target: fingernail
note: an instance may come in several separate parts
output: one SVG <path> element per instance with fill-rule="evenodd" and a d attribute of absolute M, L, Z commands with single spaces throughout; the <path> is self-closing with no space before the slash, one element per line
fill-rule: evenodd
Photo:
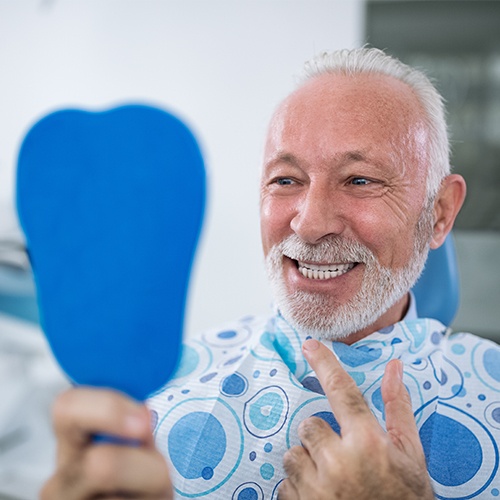
<path fill-rule="evenodd" d="M 398 360 L 398 373 L 400 381 L 404 380 L 403 379 L 403 362 L 400 360 Z"/>
<path fill-rule="evenodd" d="M 303 349 L 309 351 L 314 351 L 318 349 L 319 347 L 319 343 L 317 340 L 313 339 L 307 339 L 303 344 Z"/>

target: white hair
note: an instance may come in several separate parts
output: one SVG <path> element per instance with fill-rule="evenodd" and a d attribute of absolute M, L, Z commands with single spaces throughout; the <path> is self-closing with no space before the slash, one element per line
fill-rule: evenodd
<path fill-rule="evenodd" d="M 420 70 L 413 68 L 386 54 L 380 49 L 365 47 L 351 50 L 346 49 L 330 52 L 325 52 L 306 62 L 304 68 L 303 82 L 324 74 L 340 74 L 350 76 L 362 73 L 374 73 L 390 76 L 408 85 L 413 91 L 426 113 L 426 124 L 428 128 L 429 136 L 428 156 L 429 162 L 426 187 L 427 191 L 427 202 L 434 200 L 443 180 L 450 172 L 450 147 L 446 122 L 444 100 L 426 75 Z"/>

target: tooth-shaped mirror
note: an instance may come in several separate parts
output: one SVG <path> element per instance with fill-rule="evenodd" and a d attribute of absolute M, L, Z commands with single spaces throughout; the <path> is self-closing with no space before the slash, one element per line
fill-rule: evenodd
<path fill-rule="evenodd" d="M 190 130 L 176 116 L 154 107 L 141 105 L 127 105 L 100 112 L 71 109 L 54 112 L 38 121 L 27 133 L 19 153 L 17 179 L 17 203 L 19 218 L 24 231 L 35 278 L 42 326 L 56 358 L 73 383 L 118 389 L 141 401 L 166 383 L 176 367 L 179 355 L 190 272 L 202 224 L 205 202 L 205 170 L 199 147 Z"/>

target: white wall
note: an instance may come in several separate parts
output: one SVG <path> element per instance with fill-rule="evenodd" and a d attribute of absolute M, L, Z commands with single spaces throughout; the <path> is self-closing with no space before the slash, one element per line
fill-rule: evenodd
<path fill-rule="evenodd" d="M 210 203 L 202 242 L 192 283 L 187 332 L 193 332 L 246 314 L 266 312 L 271 301 L 262 267 L 258 221 L 258 171 L 266 124 L 275 105 L 294 85 L 293 75 L 298 73 L 304 61 L 320 50 L 356 46 L 362 43 L 362 0 L 0 0 L 0 205 L 12 208 L 14 172 L 19 143 L 30 125 L 44 114 L 61 107 L 104 108 L 126 101 L 147 101 L 176 112 L 189 123 L 201 142 L 210 176 Z"/>

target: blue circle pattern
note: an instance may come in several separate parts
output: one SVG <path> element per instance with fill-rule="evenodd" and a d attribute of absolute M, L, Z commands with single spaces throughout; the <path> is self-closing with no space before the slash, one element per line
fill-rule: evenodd
<path fill-rule="evenodd" d="M 154 434 L 158 449 L 169 458 L 172 464 L 171 471 L 176 492 L 183 496 L 194 497 L 209 495 L 225 485 L 237 470 L 242 458 L 244 438 L 241 422 L 232 408 L 224 401 L 219 398 L 191 398 L 178 403 L 165 414 L 159 423 Z M 210 411 L 198 410 L 205 403 L 209 403 Z"/>
<path fill-rule="evenodd" d="M 192 412 L 179 419 L 170 431 L 168 439 L 168 447 L 172 463 L 178 472 L 186 479 L 193 479 L 198 478 L 209 479 L 213 478 L 213 470 L 218 466 L 226 451 L 226 434 L 223 426 L 218 419 L 209 413 L 203 412 Z M 185 448 L 197 450 L 196 461 L 191 460 L 185 453 Z M 200 435 L 192 429 L 203 429 L 203 447 L 199 447 Z"/>
<path fill-rule="evenodd" d="M 265 463 L 261 466 L 260 471 L 261 475 L 264 480 L 269 480 L 273 478 L 274 474 L 274 468 L 272 464 L 268 463 Z"/>
<path fill-rule="evenodd" d="M 229 330 L 227 331 L 223 331 L 218 333 L 217 336 L 218 338 L 223 339 L 229 339 L 233 338 L 237 336 L 237 332 L 233 330 Z"/>
<path fill-rule="evenodd" d="M 261 430 L 266 431 L 273 428 L 277 423 L 283 410 L 283 400 L 277 393 L 269 393 L 262 396 L 254 403 L 250 405 L 249 416 L 251 421 L 254 426 Z M 271 409 L 267 410 L 268 406 Z"/>
<path fill-rule="evenodd" d="M 489 349 L 485 351 L 483 357 L 483 361 L 484 367 L 487 372 L 491 378 L 500 383 L 500 352 L 496 349 Z"/>
<path fill-rule="evenodd" d="M 175 375 L 178 378 L 187 376 L 195 370 L 199 363 L 200 357 L 196 350 L 192 347 L 187 345 L 183 347 L 182 363 L 177 371 Z"/>
<path fill-rule="evenodd" d="M 319 381 L 301 355 L 301 337 L 279 315 L 265 325 L 259 320 L 248 320 L 220 331 L 211 331 L 204 335 L 202 343 L 194 341 L 184 348 L 183 359 L 174 381 L 151 399 L 153 425 L 157 421 L 155 435 L 160 450 L 170 457 L 175 474 L 176 492 L 183 498 L 230 498 L 234 500 L 253 500 L 276 499 L 278 485 L 283 480 L 282 457 L 287 448 L 298 444 L 298 426 L 306 417 L 315 416 L 326 421 L 336 433 L 342 432 Z M 405 367 L 405 383 L 411 394 L 416 419 L 436 497 L 443 500 L 462 498 L 467 499 L 486 494 L 498 497 L 500 480 L 498 444 L 500 439 L 500 349 L 493 344 L 470 335 L 460 334 L 448 337 L 439 323 L 433 320 L 418 320 L 394 325 L 350 346 L 335 342 L 330 345 L 365 397 L 380 423 L 384 424 L 385 412 L 380 386 L 384 367 L 389 359 L 402 357 Z M 244 449 L 246 459 L 241 463 Z"/>
<path fill-rule="evenodd" d="M 241 373 L 235 372 L 225 377 L 223 380 L 222 379 L 220 390 L 223 395 L 230 397 L 236 397 L 245 394 L 248 388 L 248 382 L 246 378 Z"/>
<path fill-rule="evenodd" d="M 496 409 L 492 411 L 492 417 L 496 422 L 500 423 L 500 408 L 496 408 Z"/>
<path fill-rule="evenodd" d="M 264 494 L 261 487 L 257 483 L 253 482 L 247 482 L 238 486 L 238 487 L 234 492 L 232 496 L 232 500 L 264 500 Z"/>
<path fill-rule="evenodd" d="M 237 500 L 257 500 L 258 498 L 258 494 L 256 490 L 251 487 L 247 487 L 241 491 L 238 495 Z"/>
<path fill-rule="evenodd" d="M 244 416 L 244 424 L 248 432 L 256 437 L 265 438 L 273 435 L 280 431 L 286 420 L 288 412 L 288 397 L 283 389 L 277 386 L 270 386 L 260 390 L 249 400 L 245 403 Z"/>

